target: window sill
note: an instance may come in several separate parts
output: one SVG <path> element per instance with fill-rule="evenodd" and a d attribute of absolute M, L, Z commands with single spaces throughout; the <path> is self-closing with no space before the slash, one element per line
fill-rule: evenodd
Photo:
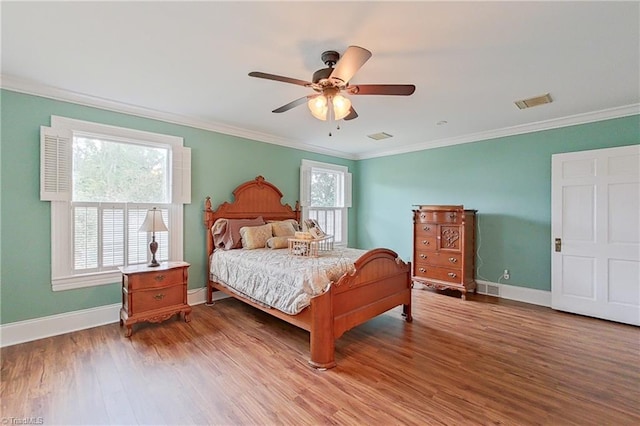
<path fill-rule="evenodd" d="M 122 274 L 118 271 L 108 271 L 110 272 L 105 272 L 64 277 L 56 278 L 52 278 L 52 291 L 60 291 L 76 289 L 101 285 L 112 284 L 121 282 Z"/>

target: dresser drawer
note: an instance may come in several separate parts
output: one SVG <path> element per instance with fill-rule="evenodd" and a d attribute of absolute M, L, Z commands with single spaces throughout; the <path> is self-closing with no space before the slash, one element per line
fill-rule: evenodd
<path fill-rule="evenodd" d="M 419 223 L 415 225 L 415 235 L 418 236 L 436 236 L 437 234 L 437 226 L 436 224 L 428 223 Z"/>
<path fill-rule="evenodd" d="M 149 289 L 172 286 L 178 284 L 182 284 L 186 282 L 184 275 L 186 270 L 183 268 L 176 268 L 178 269 L 162 270 L 140 274 L 131 274 L 127 276 L 128 284 L 128 288 L 132 291 L 144 289 Z"/>
<path fill-rule="evenodd" d="M 462 263 L 462 255 L 459 253 L 448 253 L 433 251 L 417 251 L 416 256 L 415 262 L 425 263 L 432 266 L 442 266 L 450 268 L 460 268 Z"/>
<path fill-rule="evenodd" d="M 182 285 L 176 285 L 176 286 L 140 291 L 135 292 L 131 294 L 131 311 L 136 312 L 141 312 L 178 305 L 183 304 L 184 290 Z"/>
<path fill-rule="evenodd" d="M 437 250 L 437 238 L 434 236 L 419 236 L 417 235 L 414 243 L 416 251 L 427 250 Z"/>
<path fill-rule="evenodd" d="M 463 275 L 461 269 L 455 269 L 439 267 L 420 262 L 416 262 L 414 269 L 414 276 L 421 278 L 439 280 L 458 284 L 462 284 Z"/>
<path fill-rule="evenodd" d="M 453 223 L 458 224 L 462 222 L 462 215 L 455 211 L 416 211 L 417 218 L 417 222 L 424 223 Z"/>

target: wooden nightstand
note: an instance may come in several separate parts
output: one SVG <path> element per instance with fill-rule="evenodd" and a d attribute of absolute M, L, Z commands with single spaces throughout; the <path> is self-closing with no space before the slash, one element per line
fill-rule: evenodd
<path fill-rule="evenodd" d="M 189 322 L 192 309 L 187 302 L 188 269 L 191 264 L 184 262 L 163 262 L 159 267 L 150 267 L 146 265 L 137 265 L 124 268 L 119 268 L 122 273 L 122 307 L 120 313 L 120 325 L 128 327 L 124 336 L 131 337 L 133 324 L 140 322 L 161 322 L 176 314 L 182 314 L 185 322 Z"/>

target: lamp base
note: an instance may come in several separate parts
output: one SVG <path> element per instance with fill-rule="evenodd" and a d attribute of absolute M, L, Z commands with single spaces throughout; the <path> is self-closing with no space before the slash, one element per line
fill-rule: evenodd
<path fill-rule="evenodd" d="M 158 248 L 158 244 L 155 240 L 155 235 L 152 236 L 152 241 L 150 244 L 150 251 L 152 254 L 152 259 L 150 263 L 147 265 L 150 267 L 156 267 L 160 266 L 160 265 L 159 261 L 158 263 L 155 256 Z"/>

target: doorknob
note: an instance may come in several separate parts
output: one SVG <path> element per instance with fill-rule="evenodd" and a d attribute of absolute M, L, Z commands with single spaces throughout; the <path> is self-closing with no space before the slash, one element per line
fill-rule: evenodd
<path fill-rule="evenodd" d="M 557 252 L 561 252 L 561 247 L 562 245 L 561 238 L 555 238 L 555 251 Z"/>

